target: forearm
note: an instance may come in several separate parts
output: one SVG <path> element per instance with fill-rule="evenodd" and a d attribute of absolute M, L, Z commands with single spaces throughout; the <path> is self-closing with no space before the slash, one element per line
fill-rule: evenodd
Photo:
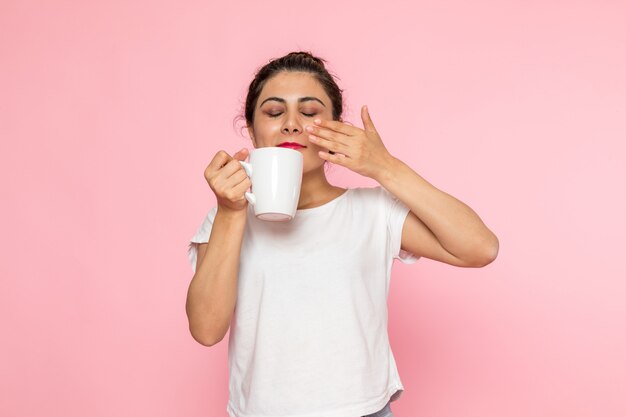
<path fill-rule="evenodd" d="M 494 259 L 498 251 L 498 240 L 494 233 L 489 230 L 477 214 L 468 206 L 454 197 L 438 189 L 429 183 L 406 164 L 393 156 L 389 155 L 385 169 L 381 169 L 375 179 L 385 188 L 405 204 L 433 233 L 445 249 L 456 257 L 470 261 L 478 259 Z"/>
<path fill-rule="evenodd" d="M 240 213 L 232 213 L 218 208 L 205 254 L 198 265 L 189 287 L 186 306 L 190 329 L 191 333 L 197 341 L 205 345 L 209 345 L 219 342 L 228 330 L 237 299 L 237 285 L 240 253 L 246 219 L 245 210 Z"/>

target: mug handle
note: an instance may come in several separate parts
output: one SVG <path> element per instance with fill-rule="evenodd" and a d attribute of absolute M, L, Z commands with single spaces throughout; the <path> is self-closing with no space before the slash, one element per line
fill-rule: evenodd
<path fill-rule="evenodd" d="M 252 182 L 252 171 L 253 173 L 252 165 L 247 162 L 243 161 L 239 161 L 243 167 L 246 173 Z M 253 193 L 246 191 L 244 195 L 246 199 L 250 204 L 254 206 L 256 202 L 256 199 Z"/>

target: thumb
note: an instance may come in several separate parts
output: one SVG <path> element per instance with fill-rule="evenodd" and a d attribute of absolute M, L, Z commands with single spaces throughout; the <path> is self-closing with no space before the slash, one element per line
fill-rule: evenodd
<path fill-rule="evenodd" d="M 363 122 L 363 123 L 365 130 L 372 131 L 376 131 L 372 119 L 371 119 L 367 105 L 363 105 L 361 111 L 361 115 Z"/>
<path fill-rule="evenodd" d="M 247 148 L 242 148 L 242 149 L 233 155 L 233 158 L 241 161 L 246 159 L 248 155 L 248 151 Z"/>

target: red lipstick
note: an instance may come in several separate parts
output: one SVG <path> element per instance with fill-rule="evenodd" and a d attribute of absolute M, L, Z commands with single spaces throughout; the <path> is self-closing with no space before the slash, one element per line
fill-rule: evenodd
<path fill-rule="evenodd" d="M 298 150 L 302 148 L 306 148 L 307 147 L 298 143 L 292 142 L 284 142 L 280 144 L 279 143 L 278 147 L 283 147 Z"/>

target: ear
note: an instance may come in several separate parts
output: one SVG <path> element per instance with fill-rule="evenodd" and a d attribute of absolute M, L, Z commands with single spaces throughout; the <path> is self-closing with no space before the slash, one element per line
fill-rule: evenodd
<path fill-rule="evenodd" d="M 247 129 L 250 137 L 253 142 L 254 146 L 256 147 L 256 140 L 255 140 L 253 128 L 251 126 L 247 126 Z"/>

